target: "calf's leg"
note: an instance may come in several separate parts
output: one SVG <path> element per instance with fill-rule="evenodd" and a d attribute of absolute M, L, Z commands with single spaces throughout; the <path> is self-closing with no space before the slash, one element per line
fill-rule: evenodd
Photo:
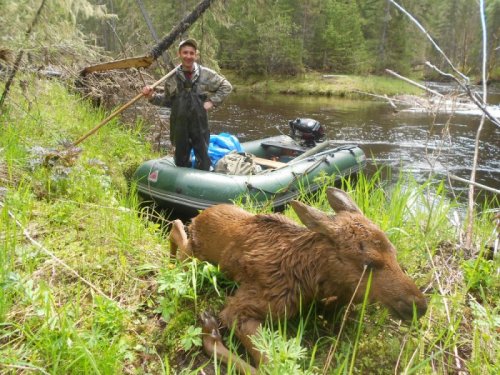
<path fill-rule="evenodd" d="M 222 321 L 229 329 L 235 326 L 235 334 L 243 345 L 252 358 L 255 365 L 257 366 L 268 361 L 266 356 L 255 348 L 251 341 L 250 337 L 256 334 L 264 319 L 268 310 L 269 304 L 261 298 L 256 297 L 257 290 L 248 290 L 243 286 L 240 287 L 234 296 L 229 298 L 227 304 L 220 314 Z"/>
<path fill-rule="evenodd" d="M 177 257 L 178 259 L 183 260 L 193 255 L 190 248 L 188 239 L 182 221 L 176 219 L 172 224 L 171 230 L 169 238 L 170 246 L 170 256 L 173 258 Z M 179 254 L 176 253 L 180 250 Z"/>
<path fill-rule="evenodd" d="M 219 333 L 217 320 L 213 316 L 206 312 L 201 315 L 203 331 L 203 345 L 205 352 L 209 355 L 213 355 L 218 359 L 227 364 L 232 363 L 240 374 L 249 374 L 253 375 L 257 374 L 257 370 L 249 364 L 236 355 L 232 354 L 223 344 L 220 333 Z"/>
<path fill-rule="evenodd" d="M 261 326 L 261 322 L 254 319 L 250 319 L 238 325 L 238 328 L 236 332 L 236 335 L 247 350 L 253 359 L 254 363 L 258 366 L 262 363 L 267 362 L 267 357 L 262 353 L 256 349 L 251 341 L 250 337 L 257 333 L 258 328 Z"/>

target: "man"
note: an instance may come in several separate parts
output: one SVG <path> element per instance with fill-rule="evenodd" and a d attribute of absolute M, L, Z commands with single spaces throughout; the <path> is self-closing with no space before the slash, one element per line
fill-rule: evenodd
<path fill-rule="evenodd" d="M 177 166 L 184 167 L 191 167 L 190 153 L 193 149 L 196 161 L 195 167 L 202 170 L 209 170 L 211 164 L 208 152 L 209 141 L 210 137 L 207 112 L 215 106 L 219 106 L 232 90 L 231 84 L 222 76 L 211 70 L 196 63 L 198 52 L 197 42 L 193 39 L 187 39 L 180 42 L 177 53 L 182 63 L 176 68 L 176 73 L 165 81 L 165 90 L 163 94 L 158 94 L 149 86 L 144 87 L 143 94 L 155 105 L 171 107 L 170 126 L 170 137 L 175 148 L 174 159 Z"/>

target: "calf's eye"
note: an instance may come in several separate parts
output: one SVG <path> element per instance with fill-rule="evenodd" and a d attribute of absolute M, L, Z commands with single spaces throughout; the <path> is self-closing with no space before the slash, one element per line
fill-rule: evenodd
<path fill-rule="evenodd" d="M 360 242 L 358 243 L 359 249 L 362 253 L 363 252 L 365 251 L 365 244 L 362 242 Z"/>
<path fill-rule="evenodd" d="M 375 259 L 370 259 L 366 261 L 365 260 L 365 264 L 368 268 L 373 269 L 377 269 L 385 267 L 383 261 Z"/>

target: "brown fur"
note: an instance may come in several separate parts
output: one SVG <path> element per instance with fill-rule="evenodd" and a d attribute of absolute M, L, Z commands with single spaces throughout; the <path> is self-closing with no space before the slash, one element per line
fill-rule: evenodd
<path fill-rule="evenodd" d="M 265 358 L 253 348 L 249 338 L 269 314 L 274 318 L 291 317 L 299 313 L 299 305 L 306 306 L 315 300 L 347 304 L 360 280 L 365 264 L 372 273 L 370 300 L 383 303 L 399 318 L 412 319 L 414 308 L 419 316 L 425 313 L 427 304 L 424 296 L 409 277 L 404 274 L 397 262 L 395 249 L 386 236 L 377 226 L 364 216 L 354 202 L 341 189 L 329 188 L 327 192 L 328 201 L 337 214 L 332 216 L 294 200 L 291 205 L 305 226 L 300 226 L 280 214 L 254 215 L 232 205 L 219 205 L 207 209 L 194 219 L 190 227 L 191 238 L 188 240 L 180 221 L 175 222 L 171 234 L 171 250 L 174 254 L 179 246 L 182 257 L 191 256 L 219 265 L 220 269 L 240 285 L 234 296 L 229 298 L 219 317 L 227 327 L 235 326 L 237 335 L 258 365 Z M 368 275 L 366 271 L 354 300 L 359 303 L 364 296 Z M 240 371 L 249 371 L 246 366 Z"/>

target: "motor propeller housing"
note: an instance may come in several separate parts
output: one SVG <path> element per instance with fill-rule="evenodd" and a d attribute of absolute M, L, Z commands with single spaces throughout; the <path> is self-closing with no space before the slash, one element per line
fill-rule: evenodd
<path fill-rule="evenodd" d="M 312 147 L 316 145 L 316 142 L 320 142 L 324 140 L 325 136 L 325 130 L 323 126 L 316 120 L 308 118 L 297 118 L 294 120 L 289 121 L 291 132 L 292 138 L 301 140 L 306 147 Z"/>

